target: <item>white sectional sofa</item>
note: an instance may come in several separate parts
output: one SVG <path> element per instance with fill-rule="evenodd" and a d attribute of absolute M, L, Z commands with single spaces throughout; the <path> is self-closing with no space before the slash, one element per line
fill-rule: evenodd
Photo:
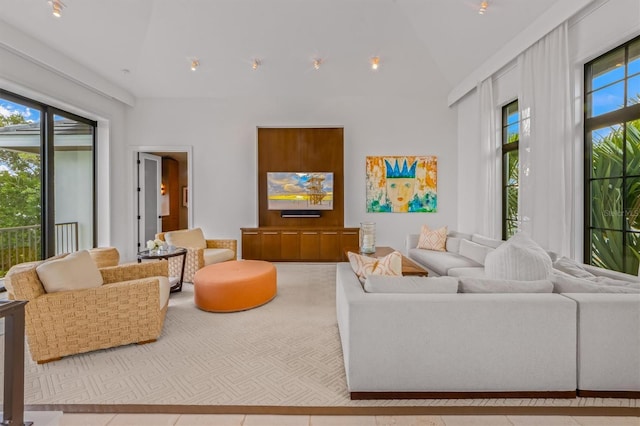
<path fill-rule="evenodd" d="M 562 276 L 573 277 L 562 269 L 551 269 L 550 278 L 555 293 L 434 294 L 427 291 L 413 291 L 416 285 L 380 292 L 360 282 L 349 263 L 338 263 L 336 286 L 337 318 L 343 350 L 348 387 L 353 399 L 383 398 L 476 397 L 537 397 L 588 396 L 640 398 L 640 278 L 587 265 L 577 265 L 581 274 L 595 274 L 595 282 L 607 278 L 635 289 L 636 294 L 613 294 L 619 287 L 596 293 L 557 291 L 562 288 L 555 279 Z M 466 279 L 491 281 L 484 271 L 484 256 L 503 242 L 479 236 L 451 233 L 444 252 L 416 249 L 417 235 L 407 236 L 407 256 L 427 268 L 431 277 L 450 275 L 459 280 L 461 290 Z M 463 238 L 485 248 L 469 245 L 459 253 Z M 554 267 L 561 268 L 560 260 L 555 260 Z"/>
<path fill-rule="evenodd" d="M 409 294 L 367 293 L 348 263 L 339 263 L 337 267 L 336 296 L 338 323 L 342 345 L 348 386 L 352 399 L 393 398 L 506 397 L 573 397 L 576 393 L 576 358 L 577 306 L 574 301 L 557 294 Z"/>

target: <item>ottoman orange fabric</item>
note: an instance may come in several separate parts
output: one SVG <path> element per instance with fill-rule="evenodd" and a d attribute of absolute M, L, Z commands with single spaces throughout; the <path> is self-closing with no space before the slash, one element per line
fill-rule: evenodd
<path fill-rule="evenodd" d="M 277 290 L 277 278 L 275 266 L 269 262 L 256 260 L 243 260 L 241 261 L 228 261 L 206 266 L 195 273 L 193 281 L 194 287 L 194 301 L 197 307 L 205 311 L 218 312 L 232 312 L 246 310 L 265 304 L 275 297 Z"/>

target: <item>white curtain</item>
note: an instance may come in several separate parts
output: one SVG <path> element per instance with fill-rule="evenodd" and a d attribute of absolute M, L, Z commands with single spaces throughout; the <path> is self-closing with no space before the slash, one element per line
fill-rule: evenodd
<path fill-rule="evenodd" d="M 479 116 L 480 154 L 480 162 L 479 190 L 476 196 L 480 208 L 476 213 L 476 228 L 478 233 L 494 238 L 501 239 L 501 230 L 500 225 L 501 211 L 498 194 L 499 190 L 496 174 L 499 155 L 496 130 L 496 104 L 494 96 L 492 76 L 477 84 L 477 90 L 479 102 Z"/>
<path fill-rule="evenodd" d="M 520 230 L 527 232 L 537 242 L 545 248 L 566 256 L 573 256 L 573 172 L 572 127 L 570 72 L 568 50 L 568 25 L 566 21 L 520 55 L 518 59 L 521 80 L 520 84 L 519 105 L 521 120 L 519 151 L 520 164 L 519 199 Z"/>

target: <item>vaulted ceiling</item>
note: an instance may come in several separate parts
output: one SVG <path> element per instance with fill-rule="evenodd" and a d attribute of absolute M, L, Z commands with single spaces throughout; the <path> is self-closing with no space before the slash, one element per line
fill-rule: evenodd
<path fill-rule="evenodd" d="M 8 25 L 41 42 L 53 52 L 72 59 L 137 97 L 196 97 L 275 96 L 296 93 L 307 95 L 368 95 L 374 86 L 390 94 L 419 93 L 436 83 L 450 90 L 552 6 L 563 0 L 490 0 L 487 14 L 478 15 L 480 1 L 470 0 L 66 0 L 61 19 L 53 17 L 46 0 L 1 0 L 0 5 L 0 25 Z M 382 63 L 378 71 L 371 72 L 369 58 L 378 55 Z M 201 65 L 195 73 L 190 70 L 191 58 L 198 58 Z M 312 61 L 319 57 L 324 61 L 319 70 L 314 70 Z M 250 67 L 255 57 L 263 64 L 255 71 Z"/>

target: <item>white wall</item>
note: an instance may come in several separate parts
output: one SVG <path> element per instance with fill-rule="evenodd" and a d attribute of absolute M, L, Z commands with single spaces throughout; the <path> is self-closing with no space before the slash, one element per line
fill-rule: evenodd
<path fill-rule="evenodd" d="M 446 90 L 435 88 L 429 101 L 421 97 L 349 97 L 318 99 L 302 99 L 294 97 L 220 100 L 206 99 L 142 99 L 128 114 L 128 139 L 134 145 L 192 145 L 194 182 L 191 186 L 193 196 L 194 224 L 203 228 L 206 236 L 235 238 L 241 240 L 240 228 L 258 226 L 257 185 L 257 151 L 256 128 L 262 126 L 344 126 L 345 198 L 345 226 L 358 226 L 361 221 L 377 222 L 377 243 L 403 249 L 405 234 L 418 231 L 421 224 L 428 223 L 433 226 L 449 223 L 456 213 L 456 176 L 455 113 L 446 107 Z M 438 179 L 439 208 L 437 213 L 425 214 L 365 213 L 365 157 L 369 155 L 397 155 L 437 155 L 439 160 Z"/>
<path fill-rule="evenodd" d="M 574 230 L 576 251 L 575 257 L 582 258 L 583 199 L 582 168 L 583 151 L 582 118 L 582 104 L 583 66 L 588 61 L 598 56 L 640 34 L 640 3 L 636 0 L 603 0 L 595 2 L 570 21 L 569 34 L 569 49 L 574 70 L 575 103 L 574 109 L 576 139 L 574 140 L 576 164 L 575 185 L 575 209 L 576 213 Z M 459 165 L 458 208 L 458 224 L 462 232 L 476 232 L 476 227 L 474 210 L 478 204 L 475 196 L 482 181 L 473 176 L 479 176 L 479 165 L 474 161 L 479 155 L 480 149 L 477 96 L 474 90 L 454 106 L 457 113 Z M 501 120 L 501 107 L 518 97 L 519 77 L 517 68 L 512 62 L 494 76 L 494 91 L 498 107 L 497 120 Z"/>

